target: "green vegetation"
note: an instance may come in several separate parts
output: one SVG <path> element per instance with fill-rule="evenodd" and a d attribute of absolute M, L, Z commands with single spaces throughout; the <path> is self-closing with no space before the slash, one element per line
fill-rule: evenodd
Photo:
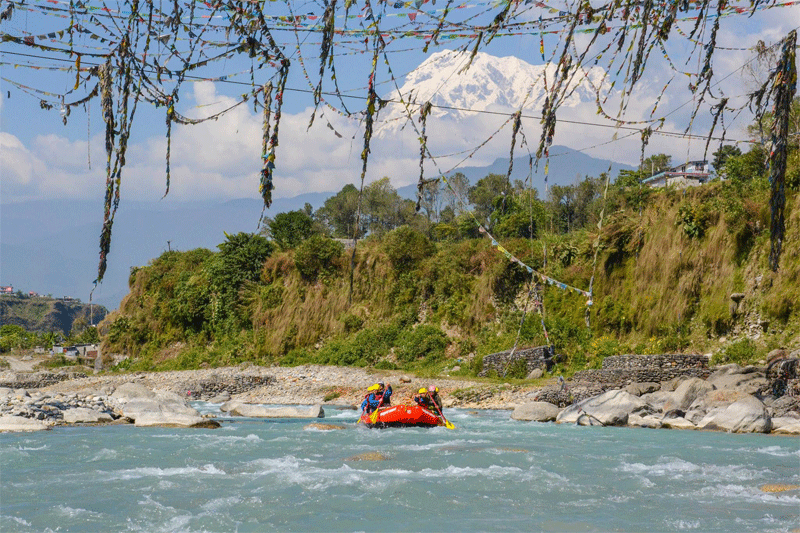
<path fill-rule="evenodd" d="M 483 355 L 512 348 L 552 344 L 566 357 L 556 370 L 567 375 L 582 368 L 599 368 L 604 358 L 619 353 L 713 352 L 715 362 L 753 363 L 777 346 L 793 345 L 800 337 L 800 251 L 793 243 L 800 241 L 800 202 L 795 182 L 787 183 L 785 247 L 778 273 L 768 269 L 770 195 L 760 147 L 744 154 L 724 146 L 714 155 L 727 179 L 684 190 L 646 188 L 641 180 L 671 164 L 662 153 L 647 159 L 638 171 L 621 173 L 604 199 L 605 177 L 588 177 L 575 185 L 552 188 L 544 201 L 519 183 L 510 184 L 505 176 L 489 175 L 471 188 L 458 175 L 447 181 L 472 201 L 473 215 L 449 199 L 443 183 L 428 183 L 417 214 L 411 201 L 400 199 L 385 178 L 365 188 L 361 219 L 357 219 L 357 190 L 349 184 L 314 214 L 311 209 L 275 216 L 265 236 L 241 234 L 230 236 L 215 251 L 167 252 L 131 274 L 129 295 L 101 327 L 105 353 L 128 353 L 124 368 L 141 370 L 190 368 L 244 363 L 295 365 L 312 363 L 408 370 L 431 376 L 459 364 L 458 375 L 474 375 L 481 370 Z M 593 278 L 593 305 L 577 294 L 534 279 L 478 232 L 473 213 L 501 241 L 502 247 L 527 265 L 569 285 L 587 290 Z M 349 237 L 362 236 L 355 254 L 330 237 Z M 511 365 L 503 379 L 523 379 L 526 369 Z M 790 158 L 790 176 L 798 175 L 796 152 Z M 603 228 L 598 240 L 597 224 L 604 209 Z M 739 292 L 745 297 L 734 303 L 730 294 Z M 754 328 L 761 330 L 759 338 L 748 339 Z"/>
<path fill-rule="evenodd" d="M 0 295 L 0 325 L 20 325 L 25 331 L 41 334 L 56 332 L 63 337 L 76 336 L 87 328 L 92 322 L 97 325 L 108 313 L 104 306 L 87 304 L 75 299 L 66 300 L 43 296 L 28 296 L 19 291 L 11 295 Z"/>

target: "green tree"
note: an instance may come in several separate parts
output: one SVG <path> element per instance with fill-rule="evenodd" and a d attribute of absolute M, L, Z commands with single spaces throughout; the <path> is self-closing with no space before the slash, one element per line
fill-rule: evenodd
<path fill-rule="evenodd" d="M 666 154 L 660 153 L 662 154 L 656 154 L 644 159 L 640 165 L 639 170 L 649 177 L 672 168 L 671 156 Z"/>
<path fill-rule="evenodd" d="M 469 189 L 468 198 L 474 209 L 476 218 L 481 221 L 488 220 L 496 205 L 495 199 L 499 197 L 503 198 L 511 193 L 510 187 L 508 181 L 507 176 L 498 174 L 490 174 L 477 182 L 477 184 Z"/>
<path fill-rule="evenodd" d="M 712 154 L 713 156 L 712 165 L 719 176 L 723 170 L 725 164 L 729 157 L 734 156 L 740 156 L 742 152 L 737 146 L 731 145 L 724 145 Z"/>
<path fill-rule="evenodd" d="M 316 213 L 316 218 L 323 223 L 326 228 L 332 233 L 334 237 L 347 238 L 353 238 L 356 227 L 356 221 L 359 191 L 353 184 L 348 184 L 343 187 L 341 191 L 334 196 L 327 199 L 324 204 Z M 363 228 L 358 227 L 358 237 L 363 236 L 364 232 Z"/>
<path fill-rule="evenodd" d="M 225 234 L 227 240 L 218 245 L 219 252 L 210 263 L 209 267 L 210 281 L 212 292 L 212 319 L 215 323 L 220 324 L 230 317 L 237 318 L 236 311 L 239 290 L 245 282 L 254 282 L 259 280 L 265 260 L 270 256 L 273 250 L 272 244 L 262 236 L 241 232 L 234 235 Z"/>
<path fill-rule="evenodd" d="M 571 186 L 552 185 L 549 189 L 548 208 L 550 212 L 554 232 L 559 233 L 567 233 L 575 228 L 575 189 Z"/>
<path fill-rule="evenodd" d="M 387 176 L 375 181 L 364 188 L 364 195 L 362 211 L 363 226 L 370 233 L 374 235 L 382 235 L 402 224 L 404 216 L 401 212 L 403 202 Z"/>
<path fill-rule="evenodd" d="M 738 181 L 749 181 L 753 179 L 766 177 L 767 172 L 767 168 L 765 163 L 767 154 L 764 148 L 759 145 L 754 145 L 749 152 L 736 156 L 731 156 L 727 159 L 723 168 L 724 175 L 728 179 Z"/>
<path fill-rule="evenodd" d="M 447 185 L 443 186 L 446 192 L 444 199 L 445 204 L 450 207 L 455 215 L 460 214 L 465 208 L 464 202 L 468 201 L 468 196 L 470 187 L 469 180 L 462 172 L 458 172 L 447 178 Z"/>
<path fill-rule="evenodd" d="M 313 235 L 314 231 L 314 224 L 312 218 L 304 211 L 297 210 L 286 213 L 279 213 L 269 223 L 270 234 L 276 245 L 281 249 L 285 250 L 294 248 L 303 241 Z"/>

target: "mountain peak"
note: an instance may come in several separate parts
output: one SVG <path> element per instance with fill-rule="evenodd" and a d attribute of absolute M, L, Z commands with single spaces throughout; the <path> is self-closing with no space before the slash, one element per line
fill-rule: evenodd
<path fill-rule="evenodd" d="M 387 99 L 410 101 L 413 109 L 425 102 L 429 101 L 436 106 L 431 115 L 438 118 L 445 117 L 456 120 L 474 115 L 471 111 L 514 111 L 521 108 L 530 111 L 540 111 L 546 98 L 546 87 L 552 84 L 556 71 L 555 64 L 532 65 L 513 56 L 498 57 L 482 52 L 477 53 L 468 69 L 463 68 L 469 64 L 470 52 L 444 51 L 433 53 L 416 69 L 408 75 L 399 91 L 394 91 L 386 96 Z M 603 84 L 604 71 L 597 66 L 589 70 L 576 72 L 571 84 L 575 89 L 562 105 L 570 107 L 595 100 L 595 94 L 592 84 L 596 86 Z M 388 123 L 381 129 L 392 131 L 404 115 L 404 110 L 395 104 L 380 118 Z"/>

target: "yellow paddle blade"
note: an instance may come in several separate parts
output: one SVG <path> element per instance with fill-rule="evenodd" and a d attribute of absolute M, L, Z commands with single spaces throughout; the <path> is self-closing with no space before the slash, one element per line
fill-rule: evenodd
<path fill-rule="evenodd" d="M 371 413 L 370 416 L 370 421 L 373 425 L 374 424 L 377 422 L 378 414 L 378 409 L 377 409 Z"/>
<path fill-rule="evenodd" d="M 445 426 L 446 428 L 451 430 L 455 429 L 455 427 L 452 423 L 445 419 Z"/>

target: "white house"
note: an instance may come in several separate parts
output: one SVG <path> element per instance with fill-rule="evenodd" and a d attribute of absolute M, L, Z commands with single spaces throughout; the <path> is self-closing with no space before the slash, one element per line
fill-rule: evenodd
<path fill-rule="evenodd" d="M 662 171 L 642 181 L 644 184 L 650 187 L 660 187 L 673 186 L 679 188 L 702 185 L 709 180 L 709 165 L 707 160 L 701 161 L 690 161 L 666 171 Z"/>

